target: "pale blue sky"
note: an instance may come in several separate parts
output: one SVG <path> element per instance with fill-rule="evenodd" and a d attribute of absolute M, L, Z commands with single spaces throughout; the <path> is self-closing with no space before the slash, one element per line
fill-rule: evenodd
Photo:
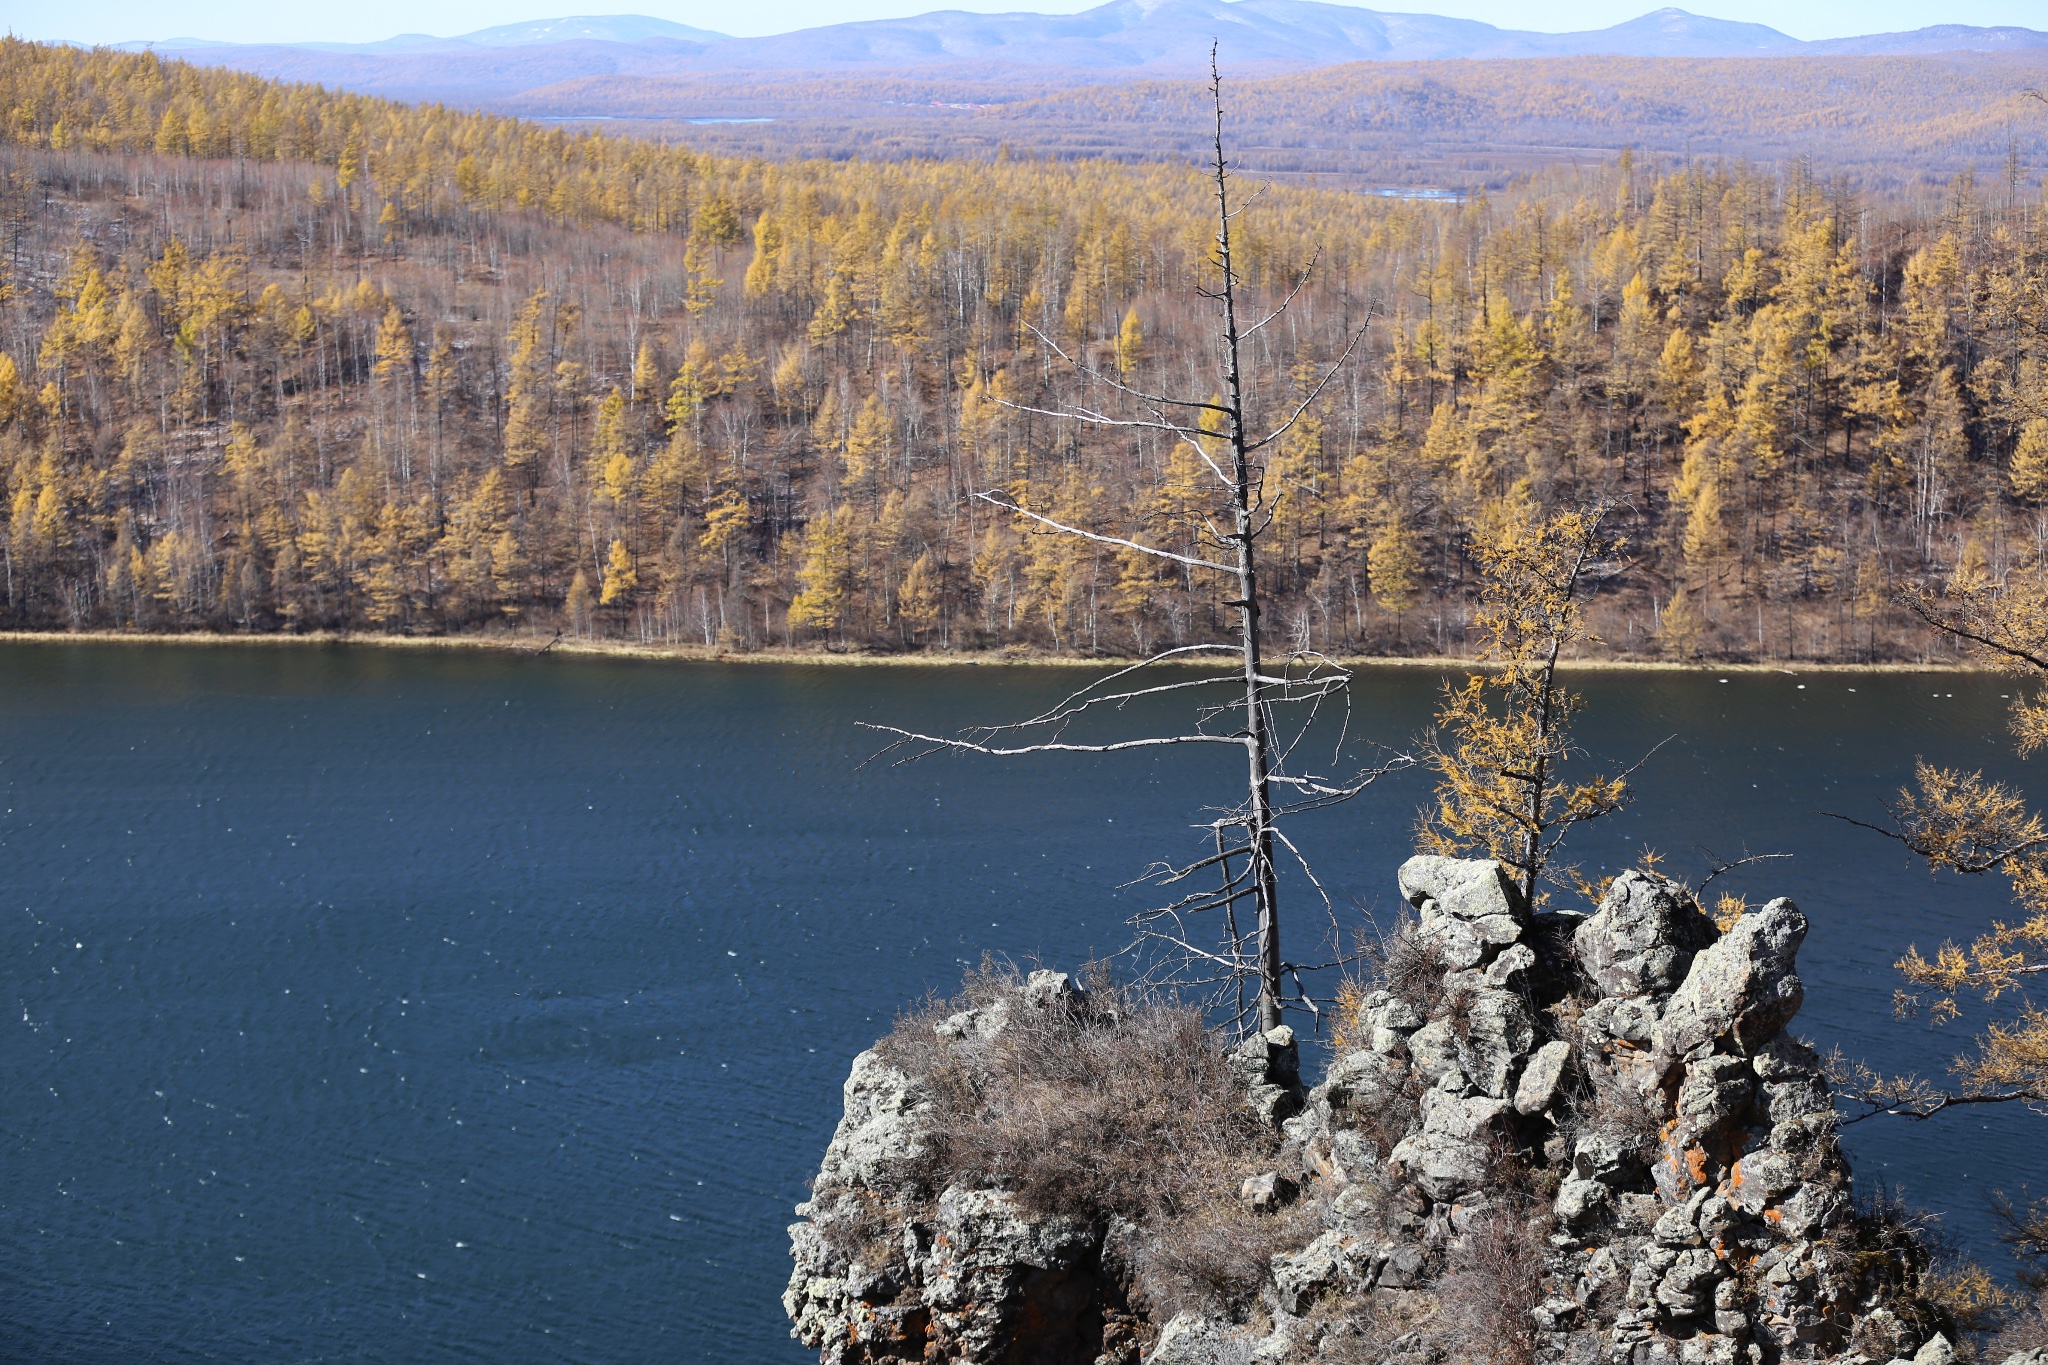
<path fill-rule="evenodd" d="M 0 0 L 0 28 L 28 38 L 105 42 L 187 36 L 234 41 L 372 41 L 406 31 L 450 35 L 498 24 L 579 12 L 575 0 L 554 9 L 544 0 L 356 0 L 344 5 L 279 4 L 276 0 Z M 1766 23 L 1797 38 L 1814 39 L 1920 27 L 1936 23 L 2009 24 L 2048 29 L 2048 0 L 1694 0 L 1682 7 L 1719 18 Z M 739 8 L 713 0 L 582 0 L 602 12 L 640 12 L 745 37 L 850 20 L 902 16 L 934 9 L 1080 11 L 1101 0 L 789 0 L 754 0 Z M 1656 8 L 1656 0 L 1380 0 L 1369 8 L 1418 11 L 1477 19 L 1507 27 L 1559 31 L 1602 27 Z"/>

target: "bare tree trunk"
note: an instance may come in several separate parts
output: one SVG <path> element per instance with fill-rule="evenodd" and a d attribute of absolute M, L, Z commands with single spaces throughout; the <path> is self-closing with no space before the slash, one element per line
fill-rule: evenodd
<path fill-rule="evenodd" d="M 1258 1015 L 1261 1032 L 1281 1025 L 1281 960 L 1279 942 L 1277 879 L 1272 855 L 1271 753 L 1260 645 L 1260 615 L 1256 560 L 1252 463 L 1244 411 L 1226 159 L 1223 142 L 1223 104 L 1215 53 L 1213 49 L 1211 91 L 1215 117 L 1212 167 L 1216 189 L 1218 220 L 1217 250 L 1222 282 L 1216 296 L 1222 312 L 1228 427 L 1232 458 L 1232 511 L 1238 595 L 1233 605 L 1239 613 L 1245 712 L 1244 742 L 1248 765 L 1247 831 L 1258 915 L 1257 969 L 1260 985 Z"/>
<path fill-rule="evenodd" d="M 1246 407 L 1242 347 L 1287 311 L 1315 268 L 1311 259 L 1284 299 L 1250 326 L 1241 326 L 1231 231 L 1231 206 L 1220 76 L 1212 47 L 1210 88 L 1215 112 L 1213 155 L 1219 285 L 1196 290 L 1218 308 L 1222 392 L 1182 397 L 1146 392 L 1124 377 L 1092 369 L 1084 346 L 1073 356 L 1034 326 L 1048 363 L 1056 355 L 1093 387 L 1116 395 L 1135 412 L 1121 417 L 1091 405 L 993 400 L 1012 411 L 1067 423 L 1162 435 L 1189 447 L 1216 482 L 1217 501 L 1204 517 L 1208 533 L 1186 552 L 1062 521 L 997 490 L 974 496 L 1048 532 L 1143 555 L 1174 566 L 1192 600 L 1198 571 L 1236 582 L 1237 642 L 1175 645 L 1083 687 L 1040 715 L 1009 725 L 978 727 L 951 737 L 874 724 L 919 754 L 947 750 L 1006 756 L 1057 751 L 1106 753 L 1168 745 L 1219 744 L 1241 747 L 1247 762 L 1247 799 L 1212 823 L 1215 851 L 1189 865 L 1155 864 L 1147 877 L 1159 886 L 1175 886 L 1203 868 L 1218 867 L 1223 883 L 1140 913 L 1137 944 L 1166 953 L 1161 980 L 1219 988 L 1215 1005 L 1235 1004 L 1230 1026 L 1270 1031 L 1284 1020 L 1283 981 L 1336 964 L 1289 963 L 1280 954 L 1276 852 L 1283 848 L 1329 905 L 1301 853 L 1279 828 L 1286 815 L 1348 800 L 1381 775 L 1414 762 L 1401 753 L 1345 779 L 1288 771 L 1287 754 L 1315 718 L 1319 704 L 1346 691 L 1351 676 L 1330 660 L 1304 647 L 1271 672 L 1262 654 L 1257 543 L 1280 495 L 1265 490 L 1260 451 L 1282 439 L 1350 360 L 1365 330 L 1349 331 L 1343 351 L 1271 431 L 1257 435 Z M 1090 709 L 1211 686 L 1242 698 L 1206 707 L 1194 732 L 1091 743 L 1064 738 L 1067 723 Z M 1236 657 L 1240 673 L 1150 684 L 1129 681 L 1143 669 L 1204 657 Z M 1228 932 L 1221 953 L 1195 942 L 1184 917 L 1220 911 Z M 1238 934 L 1237 902 L 1250 899 L 1258 908 L 1254 943 Z M 1229 733 L 1210 731 L 1207 723 L 1242 706 L 1243 722 Z M 1247 1010 L 1244 986 L 1257 980 L 1257 998 Z M 1291 704 L 1298 721 L 1277 722 Z M 1302 993 L 1293 1007 L 1316 1010 Z"/>

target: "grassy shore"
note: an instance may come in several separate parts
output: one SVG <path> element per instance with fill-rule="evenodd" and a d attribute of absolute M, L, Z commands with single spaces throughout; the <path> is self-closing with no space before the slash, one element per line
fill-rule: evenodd
<path fill-rule="evenodd" d="M 923 651 L 897 653 L 830 650 L 825 647 L 742 651 L 696 645 L 666 646 L 638 644 L 625 641 L 503 632 L 476 635 L 428 636 L 351 632 L 267 633 L 88 631 L 0 631 L 0 643 L 166 645 L 213 647 L 356 647 L 420 650 L 475 650 L 528 655 L 570 655 L 695 662 L 844 667 L 944 667 L 1011 666 L 1068 668 L 1112 668 L 1136 663 L 1135 659 L 1107 655 L 1077 656 L 1010 648 L 977 652 Z M 1590 657 L 1564 661 L 1573 670 L 1786 674 L 1816 672 L 1873 673 L 1984 672 L 1983 665 L 1957 662 L 1909 662 L 1711 661 L 1703 663 Z M 1345 666 L 1455 670 L 1474 667 L 1476 661 L 1456 655 L 1345 657 Z M 1221 653 L 1213 657 L 1213 667 L 1236 667 L 1235 657 Z M 1183 662 L 1196 668 L 1210 662 L 1193 655 Z"/>

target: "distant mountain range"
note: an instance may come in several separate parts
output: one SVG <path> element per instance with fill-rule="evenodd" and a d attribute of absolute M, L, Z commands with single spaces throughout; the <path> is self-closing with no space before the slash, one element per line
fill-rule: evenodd
<path fill-rule="evenodd" d="M 699 43 L 726 41 L 730 36 L 649 16 L 621 15 L 613 16 L 581 16 L 523 22 L 492 27 L 449 38 L 407 33 L 371 43 L 308 42 L 275 45 L 245 44 L 189 37 L 125 42 L 112 45 L 121 50 L 177 52 L 281 46 L 307 51 L 349 54 L 423 53 L 458 54 L 476 49 L 504 49 L 590 41 L 618 44 L 637 44 L 654 38 Z"/>
<path fill-rule="evenodd" d="M 1308 0 L 1113 0 L 1078 14 L 936 12 L 910 18 L 831 25 L 762 38 L 736 38 L 644 16 L 587 16 L 505 25 L 451 38 L 406 35 L 371 44 L 238 45 L 190 38 L 132 44 L 199 63 L 389 95 L 483 102 L 558 82 L 595 77 L 976 69 L 983 77 L 1047 72 L 1178 76 L 1204 69 L 1212 39 L 1220 42 L 1224 61 L 1238 74 L 1310 69 L 1351 62 L 1588 56 L 1717 58 L 1721 57 L 1895 55 L 2039 50 L 2048 58 L 2048 32 L 2016 27 L 1939 26 L 1908 32 L 1804 43 L 1765 25 L 1724 21 L 1668 7 L 1605 29 L 1566 33 L 1523 31 L 1442 16 L 1384 12 Z"/>

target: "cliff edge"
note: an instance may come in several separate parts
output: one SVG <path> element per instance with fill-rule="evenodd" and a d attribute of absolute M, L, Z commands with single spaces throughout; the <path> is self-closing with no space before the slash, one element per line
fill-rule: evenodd
<path fill-rule="evenodd" d="M 1718 929 L 1682 885 L 1646 871 L 1622 873 L 1592 915 L 1534 913 L 1495 863 L 1418 856 L 1401 866 L 1398 884 L 1415 917 L 1390 943 L 1375 979 L 1342 1002 L 1326 1077 L 1305 1091 L 1292 1032 L 1284 1027 L 1227 1051 L 1190 1011 L 1054 972 L 976 976 L 961 999 L 912 1017 L 852 1065 L 843 1116 L 791 1235 L 795 1269 L 784 1299 L 796 1336 L 828 1365 L 915 1361 L 1063 1365 L 1484 1361 L 1500 1365 L 1764 1365 L 1786 1360 L 1949 1365 L 1955 1324 L 1923 1292 L 1929 1252 L 1897 1218 L 1855 1205 L 1827 1084 L 1814 1051 L 1787 1031 L 1804 998 L 1795 960 L 1807 926 L 1797 906 L 1781 898 Z"/>

